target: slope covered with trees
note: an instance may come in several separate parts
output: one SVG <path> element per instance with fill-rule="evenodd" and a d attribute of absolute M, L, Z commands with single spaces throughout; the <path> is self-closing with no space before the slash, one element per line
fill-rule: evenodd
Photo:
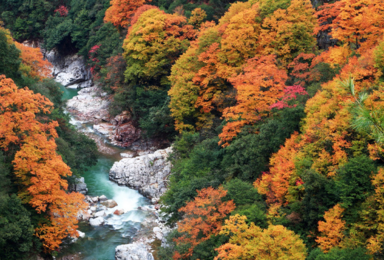
<path fill-rule="evenodd" d="M 129 0 L 62 1 L 52 2 L 44 10 L 38 9 L 43 2 L 35 1 L 28 7 L 38 12 L 41 22 L 25 27 L 34 16 L 26 17 L 25 4 L 2 0 L 0 4 L 4 11 L 1 17 L 16 39 L 42 39 L 47 50 L 54 48 L 63 53 L 78 52 L 86 58 L 95 79 L 111 99 L 110 113 L 114 115 L 129 110 L 147 138 L 161 138 L 173 141 L 172 168 L 168 190 L 162 198 L 169 225 L 179 226 L 168 235 L 168 247 L 160 248 L 156 255 L 160 259 L 382 259 L 384 255 L 383 205 L 384 111 L 383 103 L 384 43 L 384 2 L 380 0 L 339 0 L 324 4 L 320 1 L 298 0 L 202 1 L 174 0 L 133 1 Z M 36 54 L 14 45 L 10 34 L 3 28 L 0 38 L 0 72 L 20 86 L 26 85 L 36 92 L 43 92 L 56 105 L 60 105 L 53 82 L 36 75 L 36 66 L 43 69 L 45 64 L 30 62 Z M 11 157 L 5 149 L 0 155 L 5 157 L 4 172 L 23 171 L 12 167 L 12 160 L 18 161 L 24 150 L 21 146 Z M 83 168 L 62 151 L 57 140 L 59 154 L 74 170 Z M 21 207 L 14 195 L 0 201 L 0 207 Z M 21 243 L 27 247 L 35 242 L 29 237 L 22 236 L 10 238 L 9 243 Z M 26 219 L 13 219 L 29 232 L 34 224 L 27 219 L 29 210 L 25 210 Z M 64 120 L 59 120 L 58 139 L 75 145 L 60 125 Z M 63 118 L 59 112 L 40 124 L 53 124 L 51 119 Z M 42 207 L 44 202 L 35 205 L 32 194 L 30 207 Z M 324 39 L 328 39 L 325 50 L 319 47 Z M 54 155 L 43 160 L 58 160 Z M 55 131 L 48 136 L 57 137 Z"/>
<path fill-rule="evenodd" d="M 73 182 L 76 176 L 94 163 L 96 159 L 96 146 L 93 142 L 70 126 L 68 117 L 63 113 L 60 88 L 50 77 L 50 63 L 44 59 L 40 49 L 26 46 L 14 41 L 9 31 L 0 26 L 0 52 L 2 56 L 0 63 L 0 176 L 1 183 L 0 191 L 0 259 L 26 259 L 36 254 L 49 255 L 58 249 L 63 239 L 69 236 L 77 236 L 77 217 L 79 210 L 84 209 L 86 205 L 82 194 L 67 191 L 69 182 Z M 72 152 L 74 156 L 67 156 Z"/>

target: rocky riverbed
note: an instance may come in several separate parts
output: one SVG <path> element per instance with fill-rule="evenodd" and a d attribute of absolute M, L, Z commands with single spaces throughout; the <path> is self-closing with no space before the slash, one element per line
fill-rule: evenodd
<path fill-rule="evenodd" d="M 146 259 L 150 260 L 154 259 L 152 253 L 153 249 L 151 245 L 155 240 L 161 241 L 161 246 L 166 246 L 166 235 L 170 232 L 170 228 L 166 226 L 160 209 L 160 205 L 151 205 L 139 207 L 136 209 L 146 213 L 146 216 L 138 228 L 134 228 L 127 233 L 134 236 L 133 242 L 129 244 L 124 244 L 116 247 L 115 252 L 115 259 L 127 260 Z M 116 228 L 119 222 L 116 220 L 121 216 L 127 213 L 123 206 L 119 206 L 117 202 L 103 195 L 94 197 L 86 195 L 85 200 L 89 205 L 86 211 L 79 212 L 78 216 L 78 220 L 88 222 L 92 227 L 107 226 L 111 226 Z M 78 230 L 79 237 L 71 239 L 71 243 L 76 243 L 78 239 L 86 239 L 86 234 Z"/>
<path fill-rule="evenodd" d="M 116 187 L 109 191 L 110 195 L 90 196 L 84 197 L 90 206 L 83 212 L 79 212 L 78 218 L 83 222 L 79 225 L 83 227 L 84 232 L 78 231 L 80 237 L 70 239 L 73 245 L 81 243 L 81 251 L 74 251 L 77 247 L 68 251 L 70 255 L 64 254 L 60 259 L 94 259 L 85 251 L 84 247 L 88 247 L 92 251 L 92 245 L 97 245 L 93 250 L 101 253 L 105 253 L 105 242 L 105 236 L 112 236 L 114 241 L 124 241 L 125 236 L 128 244 L 116 245 L 115 258 L 123 260 L 134 259 L 153 260 L 151 244 L 156 240 L 162 241 L 169 230 L 165 225 L 160 211 L 161 205 L 157 204 L 160 196 L 165 192 L 167 179 L 171 166 L 167 159 L 172 148 L 158 149 L 163 143 L 141 139 L 141 132 L 127 110 L 114 118 L 108 114 L 109 98 L 107 94 L 102 92 L 92 81 L 92 77 L 82 58 L 77 55 L 62 57 L 54 51 L 44 54 L 54 66 L 53 73 L 56 81 L 70 88 L 80 89 L 78 95 L 67 101 L 67 111 L 73 116 L 71 123 L 77 126 L 79 130 L 95 140 L 101 153 L 117 160 L 109 172 L 109 179 L 119 184 L 136 189 L 152 200 L 152 205 L 142 201 L 141 196 L 128 188 L 108 184 L 109 188 Z M 78 178 L 75 183 L 70 186 L 70 190 L 80 192 L 84 194 L 90 193 L 95 194 L 95 186 L 93 178 L 105 178 L 103 166 L 101 164 L 97 170 L 84 178 Z M 96 188 L 100 186 L 103 191 L 106 184 L 105 179 L 97 183 Z M 130 150 L 119 151 L 117 147 L 129 147 Z M 84 223 L 88 223 L 88 227 L 84 227 Z M 91 255 L 98 254 L 93 251 Z M 102 239 L 98 243 L 97 239 Z"/>

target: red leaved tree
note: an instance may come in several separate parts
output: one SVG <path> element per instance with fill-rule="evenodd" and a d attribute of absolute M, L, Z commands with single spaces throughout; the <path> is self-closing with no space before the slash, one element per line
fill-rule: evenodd
<path fill-rule="evenodd" d="M 60 15 L 61 16 L 66 16 L 68 15 L 68 11 L 67 7 L 64 6 L 64 5 L 60 5 L 62 6 L 58 6 L 60 7 L 54 10 L 55 14 L 57 11 Z"/>

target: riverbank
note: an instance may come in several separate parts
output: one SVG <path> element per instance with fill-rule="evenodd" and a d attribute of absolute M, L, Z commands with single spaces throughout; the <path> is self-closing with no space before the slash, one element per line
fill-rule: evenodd
<path fill-rule="evenodd" d="M 104 196 L 116 202 L 117 207 L 107 208 L 98 200 L 90 206 L 86 219 L 79 222 L 79 231 L 84 233 L 84 237 L 80 237 L 75 242 L 65 241 L 57 258 L 61 260 L 72 259 L 107 259 L 124 259 L 125 255 L 133 253 L 122 249 L 130 248 L 138 252 L 137 248 L 145 248 L 147 253 L 151 256 L 151 246 L 156 240 L 159 245 L 168 229 L 161 220 L 160 211 L 160 205 L 155 205 L 148 199 L 132 188 L 141 189 L 121 182 L 126 186 L 121 186 L 114 182 L 110 181 L 110 170 L 114 164 L 131 157 L 130 159 L 143 156 L 149 159 L 156 150 L 154 143 L 135 140 L 132 146 L 134 151 L 117 146 L 110 138 L 112 132 L 103 133 L 97 125 L 106 122 L 108 116 L 107 112 L 108 106 L 107 97 L 94 86 L 77 91 L 73 89 L 63 88 L 65 100 L 69 100 L 70 106 L 68 110 L 71 116 L 71 122 L 77 129 L 96 141 L 100 155 L 97 164 L 82 174 L 88 190 L 88 199 Z M 167 154 L 160 159 L 169 169 L 161 178 L 166 178 L 170 171 L 170 167 L 166 161 Z M 89 225 L 92 218 L 94 223 L 97 218 L 101 225 Z M 150 176 L 156 176 L 155 171 L 149 171 Z M 151 183 L 152 191 L 158 183 Z M 134 243 L 134 247 L 121 246 Z M 153 202 L 158 202 L 159 192 Z M 135 175 L 141 175 L 140 170 Z M 113 214 L 118 211 L 122 214 Z M 151 198 L 150 194 L 145 194 Z M 115 247 L 117 253 L 115 257 Z M 151 160 L 153 164 L 155 160 Z"/>

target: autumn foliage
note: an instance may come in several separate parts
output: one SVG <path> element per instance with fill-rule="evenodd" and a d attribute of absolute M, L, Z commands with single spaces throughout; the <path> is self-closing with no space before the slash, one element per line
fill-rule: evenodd
<path fill-rule="evenodd" d="M 184 234 L 176 240 L 176 244 L 185 244 L 190 243 L 189 251 L 182 255 L 178 252 L 175 252 L 173 259 L 185 259 L 192 255 L 194 247 L 195 247 L 202 242 L 208 240 L 211 235 L 215 235 L 219 233 L 221 229 L 223 219 L 231 212 L 235 209 L 235 205 L 232 200 L 224 202 L 221 200 L 228 192 L 221 187 L 217 189 L 211 187 L 197 191 L 198 194 L 194 201 L 188 202 L 186 206 L 179 209 L 179 211 L 185 213 L 183 220 L 178 223 L 178 231 Z"/>
<path fill-rule="evenodd" d="M 334 177 L 339 167 L 347 162 L 348 158 L 347 151 L 352 145 L 349 138 L 352 134 L 350 126 L 352 114 L 349 109 L 349 105 L 354 98 L 349 94 L 348 89 L 342 86 L 341 82 L 353 75 L 356 81 L 356 92 L 361 91 L 362 87 L 372 83 L 378 75 L 373 62 L 372 51 L 366 55 L 359 58 L 354 57 L 349 59 L 349 63 L 345 65 L 337 78 L 327 83 L 322 85 L 322 91 L 318 92 L 314 97 L 307 102 L 306 109 L 307 116 L 302 127 L 302 135 L 293 134 L 291 138 L 287 140 L 285 146 L 280 149 L 278 153 L 272 156 L 271 163 L 270 173 L 263 175 L 255 184 L 263 194 L 271 194 L 270 202 L 286 203 L 298 199 L 290 195 L 288 190 L 295 185 L 298 171 L 297 162 L 304 158 L 311 158 L 312 164 L 310 168 L 327 177 Z M 333 143 L 329 150 L 324 149 L 324 143 L 328 142 Z"/>
<path fill-rule="evenodd" d="M 66 6 L 61 5 L 61 6 L 54 11 L 56 13 L 57 11 L 60 15 L 61 16 L 67 16 L 68 14 L 68 10 Z"/>
<path fill-rule="evenodd" d="M 111 6 L 108 8 L 105 14 L 104 21 L 106 22 L 110 22 L 117 27 L 117 26 L 124 27 L 128 27 L 130 24 L 131 17 L 133 16 L 138 8 L 144 5 L 145 2 L 149 2 L 150 0 L 149 1 L 143 0 L 111 0 L 110 3 Z"/>
<path fill-rule="evenodd" d="M 163 68 L 173 64 L 181 54 L 187 47 L 189 43 L 195 36 L 195 31 L 192 26 L 187 24 L 186 18 L 175 14 L 167 14 L 157 8 L 151 8 L 142 14 L 130 30 L 123 44 L 124 51 L 123 55 L 129 65 L 125 73 L 125 77 L 128 82 L 141 81 L 145 81 L 151 79 L 157 79 L 161 82 L 167 81 L 166 77 L 169 72 Z"/>
<path fill-rule="evenodd" d="M 316 22 L 315 14 L 310 1 L 304 0 L 292 0 L 290 5 L 286 10 L 280 9 L 276 10 L 271 16 L 266 18 L 263 23 L 263 29 L 260 36 L 261 53 L 265 55 L 272 54 L 277 55 L 281 61 L 283 65 L 287 65 L 299 54 L 303 52 L 307 53 L 313 51 L 315 40 L 312 35 Z"/>
<path fill-rule="evenodd" d="M 82 194 L 76 193 L 65 193 L 69 185 L 64 178 L 71 175 L 70 169 L 56 152 L 55 140 L 58 136 L 55 129 L 58 125 L 56 121 L 43 123 L 38 120 L 37 115 L 49 114 L 53 105 L 48 99 L 39 94 L 35 94 L 27 88 L 23 89 L 18 89 L 11 79 L 7 79 L 2 75 L 0 79 L 0 125 L 0 148 L 5 151 L 12 147 L 21 147 L 16 153 L 13 161 L 14 173 L 20 185 L 19 196 L 23 202 L 29 204 L 40 214 L 45 213 L 48 222 L 36 227 L 36 234 L 43 242 L 45 250 L 49 252 L 58 248 L 63 238 L 69 235 L 76 236 L 77 212 L 85 207 Z"/>
<path fill-rule="evenodd" d="M 142 14 L 147 11 L 151 9 L 159 9 L 155 6 L 151 5 L 145 5 L 147 4 L 140 6 L 135 12 L 131 19 L 130 24 L 130 26 L 128 30 L 128 33 L 129 35 Z"/>
<path fill-rule="evenodd" d="M 261 177 L 253 183 L 261 194 L 265 194 L 267 198 L 267 203 L 272 204 L 277 204 L 282 205 L 288 201 L 288 190 L 289 186 L 294 184 L 294 183 L 299 176 L 295 176 L 295 158 L 298 151 L 301 146 L 298 142 L 297 144 L 298 133 L 294 133 L 291 138 L 286 140 L 285 144 L 277 153 L 273 155 L 270 161 L 271 165 L 270 172 L 263 173 Z"/>
<path fill-rule="evenodd" d="M 333 38 L 337 39 L 355 49 L 359 49 L 360 54 L 376 45 L 383 35 L 384 31 L 384 12 L 382 0 L 341 0 L 331 4 L 324 4 L 317 13 L 319 24 L 316 28 L 315 33 L 322 31 L 331 30 L 331 34 Z"/>
<path fill-rule="evenodd" d="M 119 37 L 124 38 L 123 53 L 116 50 L 107 58 L 108 43 L 96 41 L 89 45 L 90 60 L 96 64 L 92 69 L 94 76 L 109 94 L 113 109 L 129 109 L 143 133 L 162 139 L 175 140 L 172 162 L 174 171 L 164 201 L 170 205 L 164 211 L 170 214 L 170 222 L 178 227 L 170 236 L 168 254 L 161 259 L 305 259 L 317 254 L 330 257 L 357 249 L 379 257 L 383 257 L 384 227 L 383 172 L 384 152 L 384 93 L 383 89 L 384 57 L 384 6 L 382 0 L 339 0 L 313 7 L 311 0 L 197 1 L 153 1 L 150 6 L 146 0 L 111 0 L 104 19 L 118 28 Z M 49 224 L 39 226 L 35 232 L 44 242 L 48 251 L 58 247 L 61 238 L 73 233 L 75 205 L 83 206 L 79 194 L 66 194 L 67 183 L 63 178 L 72 173 L 55 152 L 56 124 L 43 117 L 52 108 L 48 101 L 21 88 L 13 98 L 22 97 L 29 113 L 17 115 L 21 108 L 1 114 L 6 125 L 0 130 L 0 148 L 17 150 L 13 164 L 15 175 L 21 187 L 19 197 L 38 211 L 49 216 Z M 22 53 L 22 72 L 35 78 L 46 77 L 49 64 L 31 49 L 18 45 Z M 248 188 L 252 198 L 242 199 L 242 190 L 234 191 L 232 182 Z M 358 162 L 364 161 L 370 170 L 364 172 Z M 219 17 L 212 14 L 220 9 L 223 15 Z M 221 188 L 204 188 L 210 185 Z"/>
<path fill-rule="evenodd" d="M 21 51 L 22 66 L 20 70 L 31 77 L 40 79 L 52 77 L 51 73 L 51 69 L 52 65 L 48 60 L 44 59 L 43 55 L 40 48 L 35 48 L 27 46 L 17 42 L 15 42 L 16 47 Z"/>
<path fill-rule="evenodd" d="M 267 108 L 278 100 L 282 96 L 276 92 L 282 92 L 284 84 L 287 79 L 287 69 L 283 67 L 292 62 L 295 57 L 303 52 L 310 53 L 316 44 L 312 34 L 316 21 L 313 9 L 309 1 L 303 0 L 294 0 L 286 9 L 272 8 L 269 3 L 239 2 L 232 5 L 220 20 L 218 24 L 207 23 L 202 25 L 196 42 L 192 42 L 185 55 L 180 58 L 173 67 L 170 79 L 172 84 L 169 94 L 171 98 L 170 108 L 175 121 L 176 129 L 181 132 L 185 130 L 198 130 L 211 127 L 214 115 L 221 115 L 229 122 L 221 136 L 221 143 L 227 145 L 236 136 L 244 125 L 254 123 L 267 112 Z M 250 71 L 252 66 L 255 74 L 260 71 L 255 89 L 250 86 L 255 82 L 249 82 L 245 90 L 245 84 L 240 84 L 240 74 L 251 75 Z M 277 81 L 271 89 L 263 85 L 270 84 L 273 80 L 264 77 L 276 72 L 278 76 L 274 77 Z M 186 58 L 190 62 L 188 72 L 184 72 L 186 77 L 181 74 L 182 67 L 186 67 Z M 190 93 L 190 99 L 184 96 L 179 93 Z M 268 70 L 259 69 L 266 63 Z M 248 94 L 252 97 L 250 101 L 245 98 Z M 261 101 L 260 106 L 256 107 L 255 103 Z M 232 99 L 237 99 L 234 106 Z M 192 54 L 198 57 L 192 59 Z M 258 89 L 265 87 L 266 91 Z M 302 41 L 296 41 L 298 37 Z M 191 122 L 195 122 L 192 126 Z"/>
<path fill-rule="evenodd" d="M 285 82 L 288 78 L 286 72 L 283 70 L 279 70 L 276 64 L 275 56 L 271 55 L 258 58 L 250 59 L 244 67 L 244 73 L 230 80 L 237 92 L 236 98 L 237 105 L 224 109 L 223 116 L 228 123 L 224 127 L 222 132 L 219 136 L 221 140 L 221 144 L 225 146 L 239 133 L 244 125 L 254 123 L 267 115 L 270 110 L 270 106 L 278 101 L 284 94 Z"/>
<path fill-rule="evenodd" d="M 195 28 L 199 28 L 206 18 L 207 16 L 206 12 L 200 8 L 197 8 L 192 11 L 191 16 L 188 21 L 188 23 L 194 26 Z"/>
<path fill-rule="evenodd" d="M 247 260 L 260 259 L 266 260 L 285 259 L 289 260 L 306 259 L 306 248 L 302 240 L 293 232 L 280 225 L 271 225 L 266 229 L 264 230 L 252 223 L 249 226 L 245 221 L 247 217 L 236 214 L 235 216 L 231 216 L 229 220 L 225 220 L 225 224 L 221 229 L 220 234 L 230 236 L 229 242 L 216 249 L 218 251 L 218 255 L 215 260 L 224 259 L 243 259 Z"/>
<path fill-rule="evenodd" d="M 316 242 L 319 243 L 320 248 L 325 252 L 327 252 L 334 247 L 339 245 L 342 240 L 344 235 L 343 232 L 345 228 L 345 221 L 342 220 L 342 214 L 344 210 L 338 204 L 325 213 L 324 216 L 325 221 L 319 221 L 319 225 L 318 229 L 322 236 L 317 237 Z"/>

